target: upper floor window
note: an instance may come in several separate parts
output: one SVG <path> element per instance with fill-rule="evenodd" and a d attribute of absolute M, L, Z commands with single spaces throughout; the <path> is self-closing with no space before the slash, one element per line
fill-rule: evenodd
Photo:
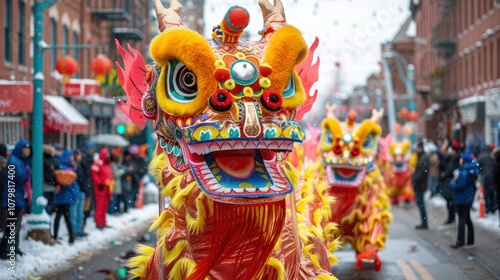
<path fill-rule="evenodd" d="M 65 24 L 63 27 L 63 43 L 66 48 L 63 49 L 63 52 L 65 56 L 69 54 L 69 49 L 66 47 L 69 45 L 69 30 L 67 26 Z"/>
<path fill-rule="evenodd" d="M 4 19 L 3 23 L 4 27 L 4 57 L 5 61 L 12 62 L 12 48 L 11 44 L 12 40 L 12 25 L 13 27 L 12 20 L 12 0 L 8 0 L 4 1 L 5 5 L 4 14 Z"/>
<path fill-rule="evenodd" d="M 21 65 L 26 65 L 26 31 L 25 33 L 26 27 L 25 5 L 24 1 L 19 1 L 18 4 L 19 11 L 19 15 L 18 20 L 19 20 L 18 29 L 18 63 Z"/>
<path fill-rule="evenodd" d="M 57 24 L 54 18 L 51 18 L 50 22 L 51 38 L 51 44 L 53 45 L 57 45 Z M 57 58 L 57 48 L 56 50 L 55 48 L 51 50 L 51 68 L 49 69 L 55 69 L 55 66 Z"/>
<path fill-rule="evenodd" d="M 78 48 L 75 46 L 79 44 L 78 35 L 78 34 L 75 30 L 73 33 L 73 44 L 74 46 L 73 53 L 74 51 L 73 55 L 75 60 L 78 61 L 79 56 L 78 55 Z M 78 77 L 78 73 L 79 72 L 75 73 L 75 77 Z"/>

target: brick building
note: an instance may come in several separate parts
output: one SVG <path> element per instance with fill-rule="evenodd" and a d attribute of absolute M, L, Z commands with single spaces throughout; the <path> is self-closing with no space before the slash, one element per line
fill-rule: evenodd
<path fill-rule="evenodd" d="M 426 123 L 421 123 L 421 129 L 426 131 L 426 136 L 436 141 L 445 137 L 458 138 L 464 145 L 479 144 L 500 144 L 499 132 L 500 128 L 500 92 L 500 3 L 496 0 L 473 1 L 469 0 L 453 0 L 427 1 L 411 0 L 410 8 L 417 25 L 417 33 L 415 50 L 416 90 L 423 98 L 420 108 L 425 108 Z"/>
<path fill-rule="evenodd" d="M 109 98 L 118 87 L 110 85 L 99 86 L 90 68 L 90 62 L 100 54 L 104 54 L 112 60 L 121 62 L 121 58 L 117 52 L 114 39 L 118 39 L 122 45 L 129 44 L 142 53 L 144 57 L 148 57 L 149 30 L 151 1 L 115 0 L 111 1 L 91 0 L 61 0 L 44 10 L 43 41 L 50 46 L 72 45 L 66 48 L 48 48 L 43 52 L 44 96 L 44 139 L 47 143 L 63 142 L 69 147 L 75 147 L 78 138 L 91 134 L 110 132 L 115 100 Z M 0 8 L 3 27 L 0 31 L 2 46 L 0 50 L 0 132 L 0 142 L 14 144 L 20 137 L 30 139 L 30 116 L 33 109 L 33 64 L 34 48 L 33 44 L 34 28 L 33 1 L 21 0 L 5 0 L 0 2 Z M 60 75 L 55 69 L 56 60 L 66 55 L 70 55 L 78 61 L 79 69 L 68 84 L 62 84 Z M 92 48 L 83 49 L 73 45 L 92 45 Z"/>

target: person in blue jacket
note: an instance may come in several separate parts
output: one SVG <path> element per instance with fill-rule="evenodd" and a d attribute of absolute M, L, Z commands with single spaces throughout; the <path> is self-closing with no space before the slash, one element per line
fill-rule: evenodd
<path fill-rule="evenodd" d="M 70 211 L 71 205 L 74 205 L 80 195 L 80 189 L 78 185 L 76 180 L 74 180 L 71 185 L 63 186 L 56 184 L 55 189 L 53 203 L 55 208 L 54 211 L 56 214 L 54 221 L 53 239 L 53 243 L 60 243 L 58 240 L 58 235 L 60 220 L 61 216 L 63 216 L 66 224 L 69 235 L 69 242 L 70 244 L 74 243 L 75 237 L 71 220 Z M 58 170 L 68 170 L 75 171 L 74 165 L 73 150 L 65 150 L 60 154 L 59 166 Z"/>
<path fill-rule="evenodd" d="M 449 245 L 453 248 L 459 248 L 465 245 L 472 246 L 474 243 L 474 230 L 471 218 L 470 217 L 470 211 L 475 197 L 476 189 L 476 185 L 475 183 L 478 177 L 479 171 L 479 167 L 476 161 L 474 161 L 472 154 L 468 152 L 462 152 L 460 159 L 460 166 L 455 173 L 454 180 L 449 184 L 453 192 L 453 199 L 458 215 L 458 222 L 457 243 Z M 465 244 L 465 226 L 467 226 L 467 244 Z"/>
<path fill-rule="evenodd" d="M 19 248 L 20 233 L 22 218 L 24 212 L 28 206 L 27 203 L 28 199 L 25 189 L 32 187 L 26 185 L 31 183 L 31 170 L 30 166 L 32 155 L 32 147 L 29 141 L 21 139 L 16 144 L 12 153 L 8 158 L 5 170 L 5 187 L 3 193 L 2 205 L 2 210 L 6 212 L 7 221 L 0 221 L 4 229 L 4 234 L 0 244 L 0 259 L 7 259 L 15 261 L 16 256 L 22 256 L 23 252 Z"/>

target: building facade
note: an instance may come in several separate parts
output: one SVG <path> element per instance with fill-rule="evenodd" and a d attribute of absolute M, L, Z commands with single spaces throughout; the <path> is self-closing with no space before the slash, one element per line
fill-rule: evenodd
<path fill-rule="evenodd" d="M 435 141 L 445 137 L 458 139 L 465 146 L 491 144 L 500 145 L 499 132 L 500 114 L 493 101 L 500 97 L 500 1 L 490 0 L 481 1 L 463 0 L 419 1 L 411 0 L 411 10 L 417 24 L 417 44 L 415 49 L 416 83 L 417 91 L 424 97 L 427 121 L 426 135 Z"/>
<path fill-rule="evenodd" d="M 101 53 L 114 61 L 122 61 L 115 45 L 115 38 L 123 45 L 129 44 L 142 53 L 144 57 L 148 57 L 148 43 L 151 39 L 148 31 L 151 3 L 144 4 L 139 1 L 125 0 L 104 1 L 94 0 L 54 1 L 54 4 L 43 11 L 43 25 L 43 41 L 47 44 L 43 52 L 35 51 L 33 43 L 34 27 L 33 1 L 23 0 L 2 0 L 0 4 L 3 27 L 0 31 L 2 46 L 0 50 L 0 132 L 0 142 L 11 144 L 17 142 L 19 138 L 31 139 L 31 115 L 33 108 L 33 58 L 36 53 L 43 55 L 44 139 L 47 143 L 62 142 L 68 147 L 75 147 L 90 134 L 112 132 L 112 128 L 104 123 L 111 124 L 116 100 L 112 98 L 119 87 L 97 83 L 89 63 Z M 55 69 L 56 60 L 68 55 L 72 56 L 78 63 L 78 70 L 67 84 L 62 82 L 62 77 Z M 100 116 L 85 114 L 90 111 L 78 110 L 74 107 L 81 99 L 96 95 L 85 102 L 89 105 L 94 104 Z M 91 121 L 100 118 L 99 123 Z M 101 112 L 112 112 L 107 115 Z M 102 108 L 110 106 L 109 110 Z"/>

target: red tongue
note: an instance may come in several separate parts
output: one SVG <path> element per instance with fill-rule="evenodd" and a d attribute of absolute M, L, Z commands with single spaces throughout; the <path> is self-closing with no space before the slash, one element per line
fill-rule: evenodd
<path fill-rule="evenodd" d="M 254 155 L 252 152 L 251 154 L 234 156 L 226 156 L 214 155 L 217 166 L 219 168 L 224 172 L 236 178 L 247 178 L 253 173 L 254 169 Z"/>
<path fill-rule="evenodd" d="M 338 173 L 340 173 L 342 175 L 346 177 L 350 177 L 351 176 L 356 172 L 358 171 L 351 169 L 338 168 L 340 169 L 337 169 Z"/>

